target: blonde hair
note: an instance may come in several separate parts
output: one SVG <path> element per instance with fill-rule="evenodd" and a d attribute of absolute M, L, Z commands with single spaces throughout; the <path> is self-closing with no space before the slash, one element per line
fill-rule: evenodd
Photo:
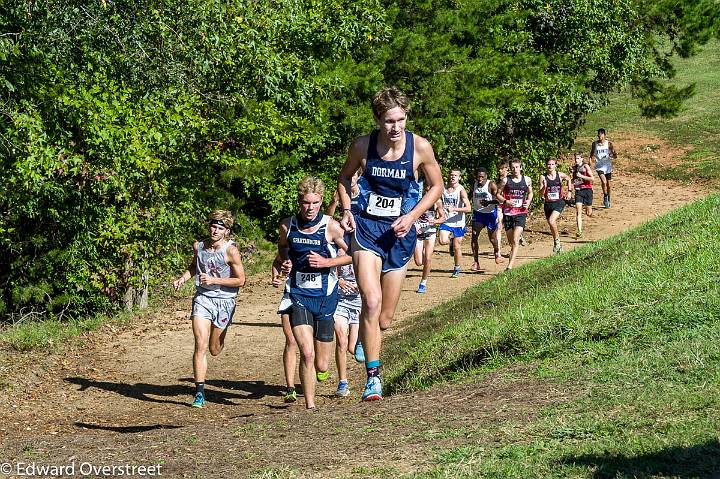
<path fill-rule="evenodd" d="M 406 114 L 410 111 L 409 99 L 402 91 L 396 87 L 392 86 L 393 87 L 387 87 L 381 90 L 374 95 L 372 101 L 372 107 L 373 113 L 376 119 L 381 119 L 382 115 L 391 109 L 399 106 Z"/>
<path fill-rule="evenodd" d="M 324 197 L 325 190 L 325 186 L 322 180 L 314 176 L 308 175 L 301 180 L 298 184 L 297 189 L 298 193 L 298 197 L 301 198 L 307 194 L 318 194 L 321 198 Z"/>
<path fill-rule="evenodd" d="M 234 219 L 231 212 L 227 210 L 214 210 L 208 215 L 207 220 L 208 224 L 212 221 L 222 221 L 228 230 L 233 228 L 234 223 Z"/>

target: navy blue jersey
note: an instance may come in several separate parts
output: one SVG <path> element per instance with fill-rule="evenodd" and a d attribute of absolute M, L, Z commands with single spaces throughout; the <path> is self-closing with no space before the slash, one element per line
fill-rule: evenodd
<path fill-rule="evenodd" d="M 316 230 L 310 233 L 304 233 L 298 228 L 295 217 L 291 217 L 287 236 L 289 248 L 289 257 L 292 262 L 292 268 L 289 277 L 288 285 L 290 294 L 297 294 L 305 296 L 331 296 L 336 294 L 337 284 L 337 275 L 335 267 L 318 269 L 310 266 L 308 259 L 309 253 L 314 252 L 326 258 L 333 258 L 337 256 L 337 251 L 334 243 L 328 241 L 326 237 L 329 216 L 324 215 Z"/>
<path fill-rule="evenodd" d="M 375 130 L 370 135 L 365 168 L 358 182 L 359 191 L 358 208 L 362 216 L 385 222 L 392 222 L 400 216 L 408 213 L 416 206 L 420 199 L 421 185 L 414 178 L 414 138 L 412 133 L 405 131 L 406 140 L 405 149 L 400 158 L 393 160 L 383 160 L 377 152 L 377 142 L 379 130 Z"/>

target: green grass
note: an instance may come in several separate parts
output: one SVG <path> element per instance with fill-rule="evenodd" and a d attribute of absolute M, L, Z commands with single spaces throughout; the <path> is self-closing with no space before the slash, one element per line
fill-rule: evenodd
<path fill-rule="evenodd" d="M 608 130 L 608 136 L 611 140 L 615 131 L 647 133 L 666 140 L 675 145 L 693 145 L 693 150 L 685 159 L 687 167 L 665 171 L 664 176 L 683 180 L 690 175 L 703 179 L 716 180 L 720 179 L 720 93 L 720 42 L 712 41 L 704 47 L 699 54 L 688 59 L 677 59 L 673 62 L 678 75 L 671 82 L 681 87 L 692 83 L 696 83 L 696 94 L 686 102 L 683 109 L 677 117 L 670 119 L 648 119 L 642 118 L 636 102 L 626 90 L 611 96 L 609 105 L 588 117 L 584 128 L 578 132 L 577 144 L 584 151 L 589 149 L 590 143 L 595 137 L 597 128 L 603 127 Z"/>
<path fill-rule="evenodd" d="M 508 422 L 491 446 L 480 442 L 437 452 L 435 467 L 420 477 L 707 477 L 720 470 L 720 343 L 716 340 L 720 333 L 720 254 L 714 240 L 720 233 L 720 196 L 714 195 L 618 236 L 533 263 L 473 287 L 461 297 L 423 314 L 414 323 L 424 326 L 389 340 L 386 349 L 385 383 L 392 392 L 416 390 L 449 380 L 470 381 L 510 364 L 525 363 L 536 379 L 583 386 L 569 402 L 542 409 L 538 418 L 525 423 Z"/>
<path fill-rule="evenodd" d="M 52 348 L 61 346 L 65 342 L 86 332 L 95 330 L 105 323 L 112 322 L 119 324 L 126 323 L 131 317 L 130 313 L 119 313 L 111 318 L 106 316 L 99 316 L 61 321 L 54 319 L 50 319 L 42 321 L 32 321 L 15 324 L 0 331 L 0 346 L 21 352 L 25 352 L 38 348 Z"/>

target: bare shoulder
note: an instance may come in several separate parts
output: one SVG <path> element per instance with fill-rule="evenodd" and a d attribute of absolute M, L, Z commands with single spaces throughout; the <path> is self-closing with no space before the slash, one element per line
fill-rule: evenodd
<path fill-rule="evenodd" d="M 235 243 L 231 243 L 226 250 L 227 256 L 234 260 L 239 261 L 241 261 L 241 257 L 240 252 L 236 244 Z"/>
<path fill-rule="evenodd" d="M 289 230 L 291 217 L 287 217 L 282 220 L 281 221 L 279 227 L 281 233 L 287 233 Z"/>
<path fill-rule="evenodd" d="M 435 159 L 434 152 L 432 147 L 429 141 L 425 138 L 414 134 L 413 137 L 414 148 L 415 152 L 419 155 L 422 160 L 429 159 Z"/>
<path fill-rule="evenodd" d="M 193 245 L 193 249 L 196 254 L 199 251 L 200 245 L 202 241 L 195 241 Z"/>
<path fill-rule="evenodd" d="M 349 149 L 349 155 L 353 157 L 358 158 L 364 159 L 368 148 L 370 135 L 364 135 L 354 140 Z"/>

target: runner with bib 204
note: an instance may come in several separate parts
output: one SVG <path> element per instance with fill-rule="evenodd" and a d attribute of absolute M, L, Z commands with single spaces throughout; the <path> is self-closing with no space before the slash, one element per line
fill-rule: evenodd
<path fill-rule="evenodd" d="M 360 335 L 365 351 L 367 381 L 361 400 L 370 401 L 383 398 L 380 374 L 381 329 L 389 327 L 398 302 L 408 262 L 412 258 L 416 240 L 415 223 L 422 213 L 432 208 L 443 192 L 442 176 L 431 145 L 427 140 L 406 130 L 406 123 L 409 106 L 408 98 L 396 87 L 382 89 L 372 99 L 372 109 L 377 129 L 353 142 L 339 177 L 338 188 L 342 210 L 341 226 L 347 231 L 354 231 L 352 249 L 354 268 L 363 303 L 360 324 Z M 360 167 L 364 171 L 359 181 L 358 215 L 351 214 L 351 178 Z M 422 170 L 431 187 L 420 199 L 421 188 L 418 179 L 418 170 Z"/>

